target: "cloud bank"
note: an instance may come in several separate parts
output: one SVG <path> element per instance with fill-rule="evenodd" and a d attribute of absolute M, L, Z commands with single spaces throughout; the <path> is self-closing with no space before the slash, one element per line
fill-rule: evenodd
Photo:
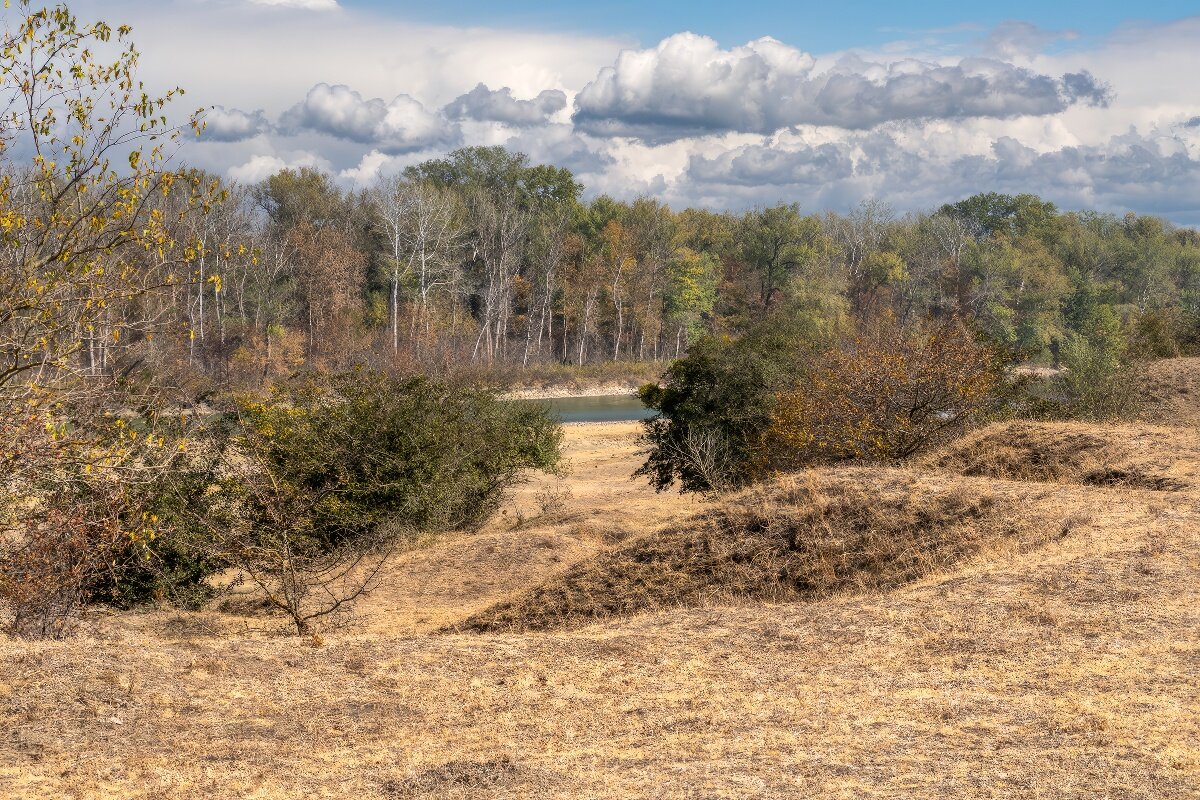
<path fill-rule="evenodd" d="M 507 87 L 497 90 L 491 90 L 482 82 L 469 92 L 458 97 L 444 108 L 444 114 L 453 119 L 472 119 L 480 121 L 495 121 L 518 127 L 526 127 L 546 124 L 551 116 L 565 108 L 567 104 L 566 94 L 559 90 L 544 90 L 531 100 L 519 100 L 513 97 L 512 90 Z"/>
<path fill-rule="evenodd" d="M 279 0 L 271 7 L 248 0 L 167 0 L 151 5 L 131 0 L 76 0 L 72 7 L 85 18 L 134 19 L 146 77 L 187 87 L 190 97 L 209 107 L 206 131 L 179 156 L 188 163 L 243 181 L 257 181 L 279 167 L 313 165 L 327 169 L 347 186 L 361 186 L 462 145 L 503 145 L 574 171 L 592 195 L 604 192 L 626 199 L 648 192 L 672 204 L 735 209 L 782 200 L 801 202 L 808 210 L 849 207 L 865 197 L 881 197 L 900 210 L 930 207 L 980 191 L 1034 191 L 1063 206 L 1162 213 L 1180 224 L 1200 225 L 1200 104 L 1191 79 L 1200 69 L 1200 16 L 1165 24 L 1131 24 L 1092 39 L 1015 20 L 971 36 L 934 31 L 872 50 L 816 53 L 767 37 L 733 47 L 687 32 L 643 45 L 619 37 L 415 24 L 386 9 L 371 12 L 329 0 Z"/>
<path fill-rule="evenodd" d="M 896 120 L 963 119 L 975 117 L 1007 118 L 1056 114 L 1079 102 L 1101 107 L 1110 101 L 1110 90 L 1086 71 L 1053 77 L 994 58 L 973 57 L 945 65 L 908 58 L 884 64 L 848 57 L 824 72 L 815 72 L 815 57 L 768 37 L 725 51 L 711 38 L 683 32 L 665 39 L 652 49 L 624 51 L 577 95 L 574 121 L 581 130 L 600 136 L 631 136 L 656 141 L 730 131 L 766 134 L 797 125 L 825 125 L 859 130 Z"/>

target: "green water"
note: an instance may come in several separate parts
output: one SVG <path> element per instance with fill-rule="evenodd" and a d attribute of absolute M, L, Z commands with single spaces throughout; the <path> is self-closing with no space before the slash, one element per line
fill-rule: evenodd
<path fill-rule="evenodd" d="M 632 395 L 619 396 L 600 396 L 557 398 L 529 401 L 548 406 L 553 414 L 563 422 L 605 422 L 642 420 L 651 417 L 655 412 L 644 407 L 638 398 Z"/>

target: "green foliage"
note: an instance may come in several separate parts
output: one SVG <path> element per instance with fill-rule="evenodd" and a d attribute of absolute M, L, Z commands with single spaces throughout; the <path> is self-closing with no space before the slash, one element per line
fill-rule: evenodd
<path fill-rule="evenodd" d="M 255 197 L 260 206 L 265 210 L 273 226 L 280 232 L 285 232 L 302 223 L 306 223 L 318 228 L 346 223 L 350 215 L 350 205 L 328 174 L 310 167 L 303 167 L 298 170 L 285 169 L 271 176 L 255 189 Z"/>
<path fill-rule="evenodd" d="M 185 546 L 173 536 L 162 536 L 146 542 L 128 542 L 113 552 L 111 561 L 87 588 L 91 601 L 129 608 L 152 602 L 164 602 L 183 608 L 197 608 L 213 596 L 213 589 L 204 581 L 225 566 L 209 556 Z"/>
<path fill-rule="evenodd" d="M 1142 365 L 1131 353 L 1119 328 L 1111 328 L 1110 336 L 1097 336 L 1090 339 L 1077 333 L 1069 334 L 1062 351 L 1063 372 L 1054 378 L 1052 385 L 1052 397 L 1067 416 L 1078 419 L 1102 421 L 1129 417 L 1136 411 L 1140 388 L 1143 384 Z M 1101 319 L 1100 325 L 1111 325 L 1111 320 Z"/>
<path fill-rule="evenodd" d="M 577 202 L 582 187 L 568 170 L 547 165 L 530 165 L 527 155 L 510 151 L 500 146 L 485 147 L 477 146 L 457 149 L 443 159 L 430 160 L 405 169 L 405 177 L 416 182 L 426 182 L 443 188 L 478 189 L 494 196 L 514 195 L 523 208 L 545 210 L 558 205 L 570 206 Z"/>
<path fill-rule="evenodd" d="M 778 300 L 777 295 L 786 285 L 790 276 L 802 268 L 809 260 L 812 248 L 820 232 L 819 225 L 815 219 L 801 216 L 798 204 L 780 204 L 775 206 L 748 211 L 740 220 L 735 235 L 741 258 L 753 267 L 760 278 L 760 302 L 767 311 Z"/>
<path fill-rule="evenodd" d="M 703 320 L 714 310 L 717 297 L 717 287 L 720 276 L 720 263 L 711 255 L 682 247 L 677 250 L 668 265 L 669 277 L 667 292 L 664 303 L 667 320 L 676 324 L 682 336 L 682 344 L 686 346 L 703 333 Z"/>
<path fill-rule="evenodd" d="M 661 492 L 678 482 L 682 491 L 706 492 L 726 489 L 746 483 L 758 443 L 771 422 L 777 392 L 800 376 L 812 357 L 836 333 L 842 319 L 837 310 L 811 305 L 794 305 L 781 310 L 737 340 L 706 335 L 692 345 L 686 358 L 675 361 L 667 370 L 661 383 L 646 385 L 638 392 L 644 404 L 659 413 L 644 423 L 648 458 L 636 474 L 644 476 Z"/>
<path fill-rule="evenodd" d="M 991 192 L 975 195 L 953 204 L 944 205 L 939 212 L 957 215 L 969 220 L 985 235 L 998 232 L 1014 236 L 1029 234 L 1042 235 L 1048 232 L 1057 214 L 1057 210 L 1053 203 L 1045 202 L 1035 195 L 1029 194 L 1010 195 Z"/>
<path fill-rule="evenodd" d="M 496 508 L 505 490 L 518 481 L 524 469 L 554 470 L 559 460 L 560 427 L 541 407 L 500 401 L 490 392 L 445 385 L 423 377 L 403 378 L 363 370 L 327 377 L 307 374 L 279 388 L 267 402 L 244 399 L 239 404 L 239 422 L 246 435 L 255 437 L 263 468 L 282 481 L 312 494 L 312 536 L 329 545 L 366 533 L 385 522 L 414 530 L 443 530 L 481 525 Z"/>

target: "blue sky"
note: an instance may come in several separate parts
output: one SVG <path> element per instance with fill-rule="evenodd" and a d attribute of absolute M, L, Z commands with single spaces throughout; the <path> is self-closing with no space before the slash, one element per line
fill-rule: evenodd
<path fill-rule="evenodd" d="M 632 35 L 648 45 L 683 29 L 707 35 L 727 46 L 768 35 L 809 50 L 826 51 L 879 46 L 898 39 L 920 38 L 932 33 L 942 40 L 969 39 L 1006 20 L 1023 20 L 1047 29 L 1076 31 L 1084 38 L 1105 34 L 1120 26 L 1149 22 L 1164 22 L 1200 13 L 1200 1 L 1168 0 L 1137 4 L 1099 0 L 1092 2 L 1056 2 L 1021 0 L 985 4 L 946 0 L 910 3 L 845 0 L 813 2 L 711 2 L 707 0 L 668 2 L 639 2 L 632 0 L 601 2 L 535 2 L 531 0 L 439 0 L 433 3 L 405 0 L 342 0 L 346 8 L 362 7 L 398 17 L 444 24 L 461 24 L 464 20 L 502 27 Z"/>

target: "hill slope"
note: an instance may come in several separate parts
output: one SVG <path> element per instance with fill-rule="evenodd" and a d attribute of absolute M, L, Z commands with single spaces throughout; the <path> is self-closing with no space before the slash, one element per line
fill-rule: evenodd
<path fill-rule="evenodd" d="M 722 509 L 669 505 L 622 479 L 607 496 L 599 484 L 582 485 L 564 518 L 508 524 L 406 555 L 395 566 L 414 570 L 373 599 L 367 630 L 330 635 L 323 644 L 240 629 L 232 614 L 155 612 L 96 619 L 82 638 L 66 642 L 0 641 L 0 797 L 261 798 L 539 797 L 1190 798 L 1200 795 L 1200 512 L 1194 432 L 1149 426 L 992 428 L 907 470 L 832 470 L 749 494 Z M 586 589 L 581 577 L 628 569 L 629 582 L 652 594 L 653 583 L 637 570 L 669 561 L 690 592 L 590 614 L 550 614 L 550 599 Z M 619 448 L 577 454 L 576 475 L 629 473 L 638 461 L 629 425 Z M 721 525 L 744 531 L 743 543 L 776 543 L 770 559 L 785 559 L 790 583 L 752 581 L 755 549 L 717 541 Z M 491 613 L 493 628 L 591 625 L 577 629 L 483 635 L 410 633 Z M 1170 486 L 1084 480 L 1107 466 L 1171 479 Z M 1065 452 L 1052 474 L 1021 474 L 1019 453 Z M 817 530 L 827 548 L 806 552 L 790 545 L 790 533 Z M 709 532 L 689 559 L 671 547 L 690 532 Z M 670 522 L 658 545 L 643 535 L 639 519 Z M 735 577 L 748 592 L 717 591 L 705 576 Z M 433 618 L 417 624 L 421 590 L 434 597 Z M 862 552 L 884 553 L 865 569 L 843 570 Z M 549 597 L 538 618 L 521 598 Z M 867 525 L 850 524 L 871 497 Z M 887 531 L 891 549 L 867 547 Z M 473 569 L 472 588 L 455 572 Z"/>

